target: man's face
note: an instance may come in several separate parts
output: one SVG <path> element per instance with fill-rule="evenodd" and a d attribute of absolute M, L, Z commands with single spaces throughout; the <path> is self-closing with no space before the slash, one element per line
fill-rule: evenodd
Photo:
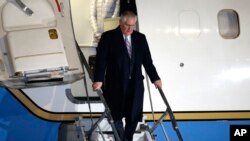
<path fill-rule="evenodd" d="M 120 21 L 120 26 L 122 31 L 125 36 L 131 35 L 132 34 L 136 23 L 136 19 L 134 18 L 129 17 L 125 22 Z"/>

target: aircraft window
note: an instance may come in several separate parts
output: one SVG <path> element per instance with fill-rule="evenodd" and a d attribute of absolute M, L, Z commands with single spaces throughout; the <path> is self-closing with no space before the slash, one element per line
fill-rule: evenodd
<path fill-rule="evenodd" d="M 201 33 L 200 24 L 200 18 L 197 12 L 193 11 L 189 10 L 191 11 L 182 11 L 179 16 L 179 24 L 180 28 L 179 32 L 182 37 L 189 38 L 195 38 L 199 37 L 200 33 Z"/>
<path fill-rule="evenodd" d="M 237 12 L 231 9 L 224 9 L 220 11 L 219 10 L 218 17 L 218 24 L 219 32 L 222 37 L 226 39 L 234 39 L 238 37 L 240 32 L 239 25 L 239 20 Z"/>

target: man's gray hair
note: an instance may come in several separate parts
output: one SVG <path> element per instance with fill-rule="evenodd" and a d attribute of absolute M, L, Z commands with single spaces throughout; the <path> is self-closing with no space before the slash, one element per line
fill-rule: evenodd
<path fill-rule="evenodd" d="M 135 18 L 136 21 L 137 19 L 136 13 L 135 15 L 132 11 L 126 11 L 122 13 L 120 17 L 121 22 L 126 22 L 127 20 L 127 19 L 131 18 Z"/>

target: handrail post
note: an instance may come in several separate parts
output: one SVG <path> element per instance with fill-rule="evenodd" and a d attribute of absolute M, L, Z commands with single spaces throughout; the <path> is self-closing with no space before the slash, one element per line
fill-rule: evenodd
<path fill-rule="evenodd" d="M 111 112 L 108 106 L 104 97 L 103 98 L 102 90 L 98 90 L 97 93 L 99 96 L 104 105 L 106 114 L 107 114 L 109 120 L 108 120 L 113 130 L 115 138 L 117 141 L 121 141 L 120 137 L 118 133 L 114 124 L 114 121 L 112 117 Z"/>
<path fill-rule="evenodd" d="M 170 119 L 172 123 L 173 128 L 175 131 L 178 137 L 179 141 L 183 141 L 183 139 L 180 132 L 175 118 L 171 108 L 165 96 L 165 94 L 164 94 L 162 89 L 160 88 L 158 88 L 160 94 L 163 100 L 167 107 L 167 111 L 170 117 Z"/>

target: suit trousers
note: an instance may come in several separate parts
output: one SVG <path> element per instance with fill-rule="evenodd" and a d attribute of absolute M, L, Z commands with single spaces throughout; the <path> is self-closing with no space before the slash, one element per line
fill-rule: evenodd
<path fill-rule="evenodd" d="M 114 121 L 115 126 L 122 141 L 132 141 L 133 139 L 133 135 L 136 129 L 138 122 L 139 121 L 133 121 L 131 117 L 131 113 L 133 102 L 133 94 L 134 86 L 132 80 L 129 80 L 129 82 L 126 94 L 124 99 L 125 99 L 123 107 L 124 107 L 123 111 L 122 111 L 125 118 L 125 130 L 123 126 L 122 118 Z"/>

